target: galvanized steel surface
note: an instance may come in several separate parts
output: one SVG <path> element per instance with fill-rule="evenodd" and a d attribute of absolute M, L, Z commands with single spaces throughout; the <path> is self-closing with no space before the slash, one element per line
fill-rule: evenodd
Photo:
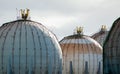
<path fill-rule="evenodd" d="M 15 21 L 3 24 L 0 28 L 0 74 L 57 74 L 61 73 L 62 54 L 61 49 L 55 36 L 45 27 L 41 24 L 33 21 L 27 20 L 19 20 Z"/>
<path fill-rule="evenodd" d="M 120 18 L 118 18 L 113 24 L 111 29 L 108 35 L 103 48 L 104 52 L 103 54 L 104 60 L 103 59 L 104 64 L 103 62 L 104 68 L 104 74 L 120 74 Z"/>
<path fill-rule="evenodd" d="M 98 70 L 100 74 L 102 74 L 102 48 L 96 41 L 91 38 L 87 36 L 76 34 L 77 35 L 73 35 L 65 37 L 60 41 L 61 49 L 62 47 L 63 57 L 63 74 L 71 74 L 69 73 L 73 72 L 73 74 L 86 74 L 84 73 L 93 74 L 97 74 Z M 71 66 L 72 68 L 72 69 L 70 68 Z M 99 65 L 100 62 L 100 67 Z M 72 63 L 72 67 L 71 65 Z M 70 71 L 71 70 L 73 71 Z"/>

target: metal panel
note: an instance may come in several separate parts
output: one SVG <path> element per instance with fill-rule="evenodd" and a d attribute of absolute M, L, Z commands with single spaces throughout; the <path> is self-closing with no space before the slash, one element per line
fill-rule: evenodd
<path fill-rule="evenodd" d="M 113 24 L 111 29 L 108 35 L 104 44 L 104 48 L 103 46 L 104 52 L 103 57 L 104 57 L 103 61 L 104 69 L 104 74 L 109 74 L 107 73 L 114 74 L 120 74 L 120 18 L 118 18 Z"/>
<path fill-rule="evenodd" d="M 65 37 L 60 41 L 61 49 L 62 47 L 63 57 L 63 74 L 69 74 L 70 70 L 70 61 L 72 62 L 73 74 L 85 74 L 83 73 L 95 74 L 97 73 L 99 65 L 99 61 L 100 63 L 102 59 L 101 55 L 102 57 L 102 47 L 94 40 L 87 36 L 81 36 L 74 35 L 66 37 Z M 85 63 L 87 60 L 87 68 L 85 67 Z M 102 74 L 102 70 L 100 70 L 100 74 Z M 85 70 L 86 68 L 87 70 L 87 71 Z"/>
<path fill-rule="evenodd" d="M 16 20 L 18 21 L 14 21 L 6 23 L 2 26 L 0 28 L 0 74 L 5 74 L 3 73 L 11 74 L 9 73 L 20 74 L 55 74 L 59 74 L 61 73 L 61 69 L 62 65 L 61 66 L 62 60 L 62 54 L 61 49 L 56 38 L 49 30 L 39 23 L 33 21 L 27 20 Z"/>
<path fill-rule="evenodd" d="M 107 36 L 109 31 L 105 30 L 105 31 L 100 30 L 100 31 L 92 35 L 91 38 L 95 39 L 102 47 Z"/>

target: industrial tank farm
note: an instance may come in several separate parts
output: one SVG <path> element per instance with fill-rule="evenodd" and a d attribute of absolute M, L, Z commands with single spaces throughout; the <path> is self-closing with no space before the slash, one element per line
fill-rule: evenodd
<path fill-rule="evenodd" d="M 79 27 L 78 29 L 77 27 L 77 32 L 74 34 L 63 38 L 60 42 L 61 48 L 62 48 L 63 60 L 63 68 L 62 73 L 65 74 L 102 74 L 102 48 L 96 41 L 89 37 L 85 35 L 83 35 L 82 28 L 83 27 Z"/>
<path fill-rule="evenodd" d="M 71 35 L 64 37 L 58 44 L 58 41 L 55 35 L 43 25 L 40 23 L 30 20 L 29 11 L 29 9 L 23 10 L 25 9 L 21 9 L 17 14 L 17 20 L 5 23 L 0 26 L 0 74 L 120 74 L 120 17 L 114 22 L 110 31 L 108 32 L 105 25 L 102 25 L 102 27 L 100 31 L 91 36 L 92 37 L 83 34 L 83 28 L 81 27 L 77 27 L 75 32 Z"/>
<path fill-rule="evenodd" d="M 0 28 L 0 74 L 61 74 L 62 69 L 62 54 L 61 49 L 57 40 L 53 33 L 51 32 L 45 27 L 40 23 L 32 21 L 28 19 L 28 9 L 25 14 L 22 9 L 21 12 L 21 19 L 3 24 Z"/>
<path fill-rule="evenodd" d="M 104 65 L 103 63 L 104 67 L 104 74 L 120 74 L 120 18 L 118 18 L 113 24 L 111 29 L 107 37 L 103 47 L 104 51 L 103 55 L 104 61 L 103 59 Z"/>
<path fill-rule="evenodd" d="M 91 37 L 97 41 L 102 47 L 103 45 L 105 40 L 108 34 L 108 32 L 105 25 L 102 25 L 101 30 L 93 35 Z"/>

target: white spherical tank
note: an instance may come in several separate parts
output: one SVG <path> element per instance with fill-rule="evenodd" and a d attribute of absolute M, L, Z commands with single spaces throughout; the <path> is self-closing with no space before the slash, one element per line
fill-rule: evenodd
<path fill-rule="evenodd" d="M 96 41 L 89 37 L 84 35 L 81 33 L 77 32 L 77 34 L 71 35 L 63 38 L 60 42 L 61 48 L 62 48 L 63 58 L 63 74 L 102 74 L 102 48 Z"/>
<path fill-rule="evenodd" d="M 35 22 L 30 20 L 22 19 L 24 20 L 18 20 L 10 22 L 3 24 L 0 28 L 0 74 L 60 74 L 61 72 L 62 54 L 61 49 L 57 40 L 53 33 L 51 32 L 45 27 L 40 23 Z"/>

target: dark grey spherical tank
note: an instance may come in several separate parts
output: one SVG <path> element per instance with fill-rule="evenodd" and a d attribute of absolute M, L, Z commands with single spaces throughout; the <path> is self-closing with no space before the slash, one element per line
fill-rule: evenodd
<path fill-rule="evenodd" d="M 102 47 L 107 36 L 109 31 L 108 32 L 105 25 L 102 25 L 101 30 L 98 32 L 92 35 L 91 38 L 95 39 Z"/>
<path fill-rule="evenodd" d="M 103 54 L 104 60 L 103 58 L 104 66 L 104 74 L 120 74 L 120 18 L 118 18 L 113 24 L 111 29 L 107 37 L 103 47 Z"/>
<path fill-rule="evenodd" d="M 62 54 L 61 49 L 57 40 L 53 33 L 51 32 L 45 27 L 40 23 L 35 22 L 30 20 L 22 19 L 24 20 L 18 20 L 10 22 L 3 24 L 0 28 L 0 74 L 60 74 L 61 72 Z"/>

